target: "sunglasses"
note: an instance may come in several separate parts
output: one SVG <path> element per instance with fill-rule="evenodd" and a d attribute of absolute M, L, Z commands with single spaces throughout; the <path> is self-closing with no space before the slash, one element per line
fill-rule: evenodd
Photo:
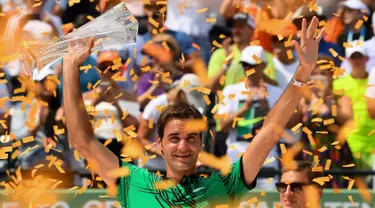
<path fill-rule="evenodd" d="M 278 191 L 278 192 L 285 193 L 287 189 L 288 186 L 290 186 L 291 191 L 294 192 L 302 192 L 304 186 L 308 185 L 309 184 L 298 182 L 294 182 L 286 184 L 287 183 L 282 182 L 278 182 L 277 184 L 276 182 L 276 187 Z"/>

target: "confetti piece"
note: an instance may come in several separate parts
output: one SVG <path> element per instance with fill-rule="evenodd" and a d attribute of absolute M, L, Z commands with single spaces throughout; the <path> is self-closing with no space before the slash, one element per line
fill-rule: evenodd
<path fill-rule="evenodd" d="M 266 184 L 270 184 L 273 180 L 272 176 L 271 178 L 267 178 L 269 179 L 266 181 Z"/>
<path fill-rule="evenodd" d="M 55 135 L 58 135 L 65 134 L 65 129 L 64 128 L 60 129 L 59 130 L 57 125 L 54 125 L 53 128 Z"/>
<path fill-rule="evenodd" d="M 321 118 L 314 118 L 310 121 L 313 122 L 322 122 L 324 120 Z"/>
<path fill-rule="evenodd" d="M 309 128 L 305 127 L 303 127 L 302 131 L 308 135 L 313 133 L 312 132 Z"/>
<path fill-rule="evenodd" d="M 327 172 L 330 168 L 331 164 L 331 160 L 329 159 L 328 158 L 325 165 L 325 169 Z"/>
<path fill-rule="evenodd" d="M 206 22 L 211 23 L 215 23 L 216 22 L 216 18 L 206 18 Z"/>
<path fill-rule="evenodd" d="M 350 43 L 344 42 L 343 45 L 344 48 L 351 48 L 354 46 Z"/>
<path fill-rule="evenodd" d="M 250 42 L 251 47 L 252 46 L 256 45 L 260 45 L 260 41 L 259 40 L 255 40 L 255 41 Z"/>
<path fill-rule="evenodd" d="M 244 139 L 249 139 L 253 137 L 254 136 L 250 133 L 243 135 Z"/>
<path fill-rule="evenodd" d="M 311 156 L 313 155 L 312 152 L 305 150 L 303 150 L 304 153 Z"/>
<path fill-rule="evenodd" d="M 352 188 L 355 182 L 355 179 L 351 179 L 349 182 L 347 189 L 348 190 L 350 191 Z"/>
<path fill-rule="evenodd" d="M 262 62 L 262 60 L 254 54 L 252 57 L 255 61 L 257 64 L 261 64 Z"/>
<path fill-rule="evenodd" d="M 258 198 L 256 197 L 254 197 L 249 200 L 248 201 L 248 205 L 250 205 L 254 203 L 258 202 Z"/>
<path fill-rule="evenodd" d="M 356 204 L 358 203 L 354 202 L 353 197 L 354 196 L 350 195 L 348 197 L 350 201 L 351 201 L 354 206 L 358 205 Z"/>
<path fill-rule="evenodd" d="M 329 119 L 325 119 L 323 122 L 324 126 L 325 125 L 333 124 L 335 122 L 333 118 Z"/>
<path fill-rule="evenodd" d="M 159 190 L 163 190 L 175 187 L 177 185 L 176 181 L 172 180 L 161 180 L 163 181 L 158 181 L 154 184 L 155 188 L 155 189 Z"/>
<path fill-rule="evenodd" d="M 197 49 L 199 51 L 201 51 L 201 49 L 199 45 L 195 43 L 193 43 L 192 46 L 193 47 Z"/>
<path fill-rule="evenodd" d="M 200 9 L 195 12 L 199 13 L 197 14 L 202 13 L 208 10 L 208 8 L 204 8 Z"/>
<path fill-rule="evenodd" d="M 114 178 L 123 177 L 127 177 L 130 173 L 130 171 L 128 167 L 121 167 L 121 168 L 114 170 L 110 171 L 107 173 L 108 177 Z"/>
<path fill-rule="evenodd" d="M 231 52 L 225 59 L 226 64 L 227 63 L 234 58 L 234 52 Z"/>
<path fill-rule="evenodd" d="M 87 18 L 88 19 L 91 21 L 95 19 L 95 18 L 90 15 L 88 15 Z"/>
<path fill-rule="evenodd" d="M 226 79 L 225 75 L 222 75 L 219 82 L 221 84 L 219 85 L 224 85 L 225 79 Z"/>
<path fill-rule="evenodd" d="M 355 164 L 351 163 L 352 164 L 342 165 L 343 168 L 355 167 Z"/>
<path fill-rule="evenodd" d="M 366 21 L 367 23 L 368 17 L 367 16 L 363 16 L 364 21 Z"/>
<path fill-rule="evenodd" d="M 184 130 L 188 132 L 202 132 L 206 130 L 207 130 L 208 126 L 206 121 L 202 119 L 200 120 L 193 119 L 189 119 L 189 120 L 184 121 Z"/>
<path fill-rule="evenodd" d="M 206 95 L 203 97 L 205 102 L 206 102 L 207 105 L 210 105 L 211 103 L 210 98 Z"/>
<path fill-rule="evenodd" d="M 293 53 L 291 50 L 287 50 L 287 53 L 288 59 L 293 59 L 294 58 Z"/>
<path fill-rule="evenodd" d="M 31 142 L 34 141 L 34 137 L 32 136 L 28 136 L 30 137 L 26 137 L 22 138 L 22 142 L 25 143 Z"/>
<path fill-rule="evenodd" d="M 269 164 L 275 161 L 275 157 L 272 157 L 268 159 L 262 164 L 265 165 Z"/>
<path fill-rule="evenodd" d="M 356 29 L 360 29 L 361 28 L 364 21 L 362 20 L 358 20 L 358 21 L 355 26 Z"/>
<path fill-rule="evenodd" d="M 229 157 L 228 156 L 224 156 L 219 158 L 213 155 L 206 152 L 200 152 L 199 157 L 199 161 L 203 164 L 208 166 L 209 167 L 217 169 L 221 171 L 221 174 L 226 175 L 228 175 L 231 170 L 231 161 Z"/>
<path fill-rule="evenodd" d="M 202 86 L 198 88 L 198 92 L 201 92 L 207 95 L 209 95 L 211 93 L 211 89 L 210 89 Z"/>
<path fill-rule="evenodd" d="M 281 153 L 283 154 L 287 153 L 287 148 L 286 150 L 285 144 L 280 144 Z"/>
<path fill-rule="evenodd" d="M 294 126 L 294 127 L 290 130 L 294 132 L 295 135 L 297 133 L 299 128 L 303 125 L 302 123 L 298 123 L 298 124 Z"/>
<path fill-rule="evenodd" d="M 212 42 L 212 45 L 218 48 L 222 48 L 222 45 L 215 40 Z"/>
<path fill-rule="evenodd" d="M 41 6 L 41 4 L 44 2 L 42 1 L 38 3 L 35 3 L 33 6 L 33 8 Z"/>
<path fill-rule="evenodd" d="M 249 75 L 255 74 L 255 70 L 253 67 L 252 69 L 246 70 L 246 77 L 251 76 Z"/>

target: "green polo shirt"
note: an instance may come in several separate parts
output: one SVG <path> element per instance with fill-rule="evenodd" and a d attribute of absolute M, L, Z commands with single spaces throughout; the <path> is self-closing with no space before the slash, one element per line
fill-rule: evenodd
<path fill-rule="evenodd" d="M 254 188 L 256 184 L 256 180 L 251 184 L 247 185 L 245 181 L 243 173 L 242 156 L 237 162 L 232 165 L 232 169 L 228 175 L 223 175 L 219 172 L 214 172 L 208 177 L 194 175 L 185 177 L 176 186 L 162 190 L 155 189 L 155 183 L 164 179 L 150 172 L 146 169 L 135 166 L 125 162 L 120 162 L 122 167 L 128 167 L 130 171 L 129 176 L 117 179 L 118 186 L 117 195 L 118 200 L 123 208 L 153 207 L 214 207 L 217 205 L 229 205 L 238 204 L 243 196 L 250 190 Z"/>

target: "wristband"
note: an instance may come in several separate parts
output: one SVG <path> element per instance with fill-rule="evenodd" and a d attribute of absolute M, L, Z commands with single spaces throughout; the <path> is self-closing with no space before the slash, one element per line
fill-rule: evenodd
<path fill-rule="evenodd" d="M 292 84 L 298 87 L 305 87 L 307 84 L 297 80 L 293 78 L 292 77 L 291 82 Z"/>

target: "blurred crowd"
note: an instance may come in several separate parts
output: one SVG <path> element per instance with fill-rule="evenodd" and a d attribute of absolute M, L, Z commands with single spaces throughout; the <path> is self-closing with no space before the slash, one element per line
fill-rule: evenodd
<path fill-rule="evenodd" d="M 160 151 L 155 147 L 157 122 L 162 107 L 178 100 L 185 100 L 195 105 L 207 118 L 208 129 L 203 133 L 205 150 L 219 157 L 227 155 L 234 163 L 248 146 L 261 127 L 264 118 L 288 85 L 299 64 L 298 58 L 290 41 L 299 39 L 303 17 L 309 23 L 314 15 L 320 19 L 319 28 L 327 31 L 319 47 L 319 60 L 309 82 L 309 87 L 284 132 L 283 136 L 268 157 L 265 168 L 280 170 L 283 165 L 280 159 L 288 147 L 296 149 L 295 159 L 313 161 L 328 170 L 350 169 L 370 171 L 374 169 L 375 129 L 375 62 L 375 21 L 373 0 L 319 0 L 315 1 L 291 0 L 172 0 L 165 1 L 116 0 L 40 0 L 1 0 L 0 5 L 0 108 L 1 147 L 13 147 L 0 157 L 0 171 L 15 169 L 19 166 L 24 170 L 31 170 L 40 164 L 46 164 L 39 169 L 51 169 L 52 163 L 68 171 L 83 171 L 87 165 L 69 145 L 66 137 L 61 74 L 62 58 L 45 67 L 32 79 L 18 59 L 22 41 L 46 41 L 62 37 L 116 6 L 123 1 L 139 23 L 136 43 L 111 46 L 95 52 L 82 64 L 80 74 L 80 86 L 83 96 L 97 139 L 120 157 L 127 137 L 136 137 L 145 147 L 146 159 L 129 161 L 154 171 L 166 169 Z M 349 181 L 339 175 L 333 177 L 328 186 L 332 188 L 346 188 Z M 259 178 L 258 187 L 274 189 L 274 182 L 269 183 L 268 178 Z M 371 185 L 371 176 L 367 181 Z"/>

